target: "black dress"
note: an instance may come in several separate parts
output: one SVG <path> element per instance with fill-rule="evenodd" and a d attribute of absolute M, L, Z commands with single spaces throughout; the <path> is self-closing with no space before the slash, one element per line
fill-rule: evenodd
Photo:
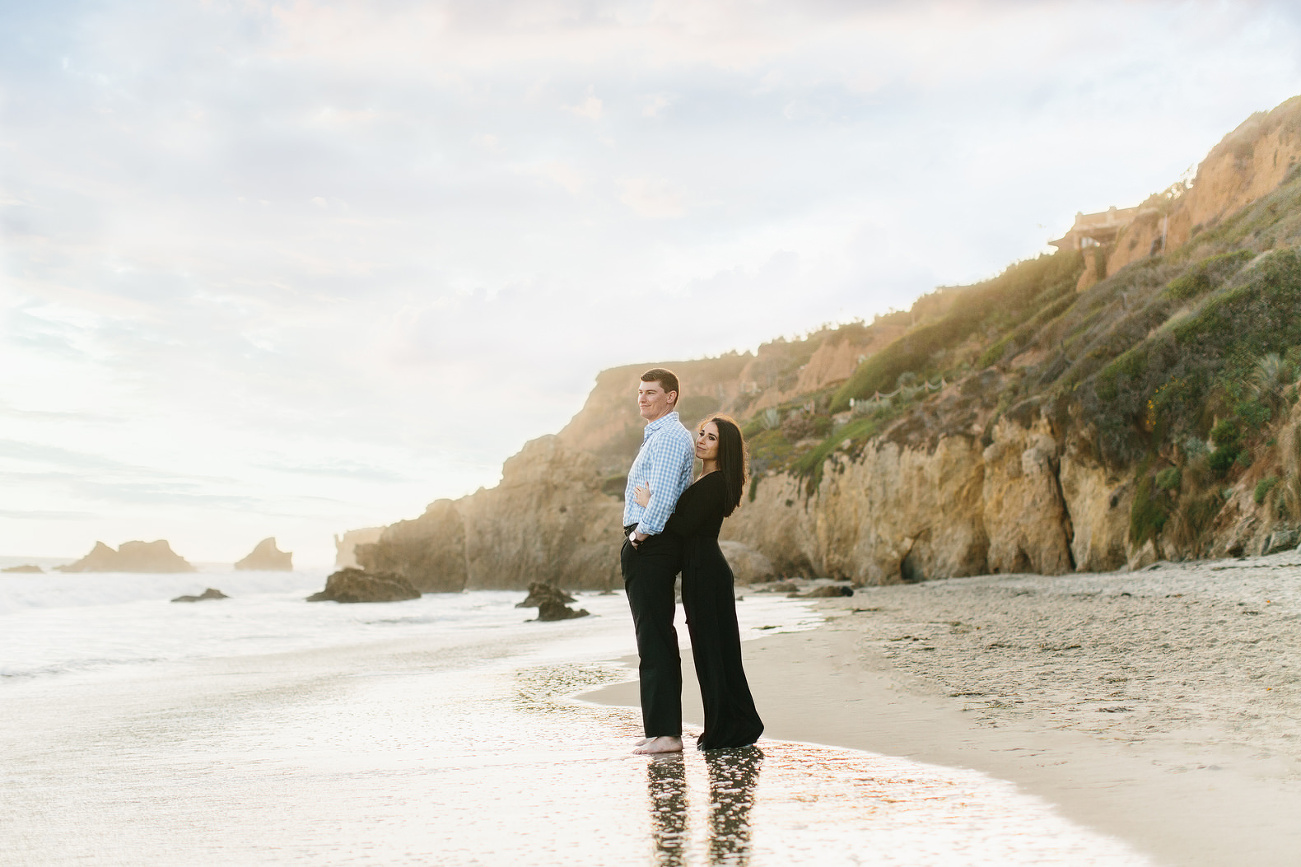
<path fill-rule="evenodd" d="M 697 745 L 704 750 L 752 745 L 764 731 L 743 670 L 734 592 L 734 576 L 717 542 L 727 503 L 726 485 L 720 471 L 702 476 L 682 494 L 665 529 L 682 540 L 682 597 L 705 714 L 705 727 Z"/>

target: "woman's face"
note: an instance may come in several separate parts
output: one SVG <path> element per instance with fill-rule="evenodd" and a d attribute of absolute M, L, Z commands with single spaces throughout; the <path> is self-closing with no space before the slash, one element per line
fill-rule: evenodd
<path fill-rule="evenodd" d="M 695 455 L 703 461 L 718 461 L 719 433 L 716 423 L 707 422 L 698 430 L 695 449 Z"/>

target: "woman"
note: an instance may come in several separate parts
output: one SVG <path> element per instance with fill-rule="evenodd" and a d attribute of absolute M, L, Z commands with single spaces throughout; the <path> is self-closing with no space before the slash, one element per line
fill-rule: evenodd
<path fill-rule="evenodd" d="M 743 669 L 734 593 L 734 576 L 717 542 L 723 520 L 739 506 L 746 477 L 746 451 L 741 431 L 733 419 L 720 415 L 703 422 L 697 430 L 695 454 L 703 463 L 701 475 L 681 496 L 664 530 L 682 539 L 682 594 L 697 676 L 700 684 L 705 716 L 705 728 L 697 743 L 702 750 L 752 745 L 763 731 L 763 723 L 757 714 Z M 649 501 L 650 489 L 644 485 L 633 492 L 639 504 Z"/>

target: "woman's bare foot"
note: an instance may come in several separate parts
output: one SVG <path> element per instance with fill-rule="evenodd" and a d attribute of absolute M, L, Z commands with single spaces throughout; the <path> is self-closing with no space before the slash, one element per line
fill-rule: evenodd
<path fill-rule="evenodd" d="M 635 746 L 642 746 L 648 743 L 651 739 L 647 737 L 643 737 L 635 741 Z"/>
<path fill-rule="evenodd" d="M 661 736 L 650 739 L 633 751 L 634 754 L 647 755 L 682 752 L 683 746 L 681 738 L 673 736 Z"/>

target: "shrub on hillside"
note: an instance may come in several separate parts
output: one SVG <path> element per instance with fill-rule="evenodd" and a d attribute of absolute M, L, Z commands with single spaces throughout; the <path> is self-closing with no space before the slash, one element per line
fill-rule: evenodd
<path fill-rule="evenodd" d="M 1263 505 L 1269 494 L 1280 481 L 1278 476 L 1273 475 L 1260 479 L 1257 483 L 1254 490 L 1254 502 L 1258 505 Z"/>
<path fill-rule="evenodd" d="M 1226 441 L 1227 428 L 1220 428 L 1210 466 L 1222 475 L 1241 455 L 1243 431 L 1254 431 L 1269 422 L 1269 405 L 1251 396 L 1249 387 L 1264 357 L 1301 344 L 1301 254 L 1291 250 L 1277 252 L 1256 263 L 1229 286 L 1210 294 L 1193 313 L 1164 327 L 1152 327 L 1139 342 L 1110 361 L 1077 392 L 1083 409 L 1098 427 L 1101 457 L 1114 465 L 1125 465 L 1169 438 L 1204 433 L 1211 423 L 1210 412 L 1218 413 L 1238 429 L 1237 441 Z M 1147 426 L 1149 400 L 1156 413 L 1156 425 Z"/>
<path fill-rule="evenodd" d="M 935 361 L 974 334 L 1005 334 L 1020 325 L 1073 288 L 1083 267 L 1081 253 L 1059 252 L 1012 265 L 996 278 L 961 290 L 948 313 L 937 322 L 914 329 L 863 362 L 851 377 L 836 393 L 831 402 L 831 412 L 838 412 L 848 408 L 850 398 L 859 399 L 894 390 L 902 374 L 912 372 L 926 379 L 947 371 Z"/>

